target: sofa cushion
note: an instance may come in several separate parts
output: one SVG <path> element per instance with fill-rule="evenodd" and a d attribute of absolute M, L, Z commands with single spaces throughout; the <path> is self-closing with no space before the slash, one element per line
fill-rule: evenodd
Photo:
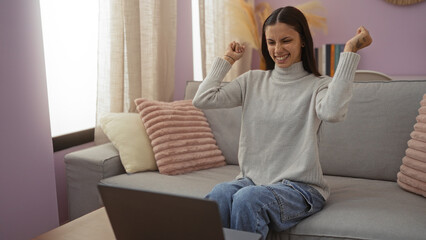
<path fill-rule="evenodd" d="M 417 115 L 418 104 L 422 97 L 426 88 L 426 80 L 418 81 L 362 82 L 354 83 L 353 98 L 349 104 L 347 117 L 345 121 L 337 123 L 322 123 L 319 133 L 319 148 L 321 164 L 324 174 L 396 181 L 396 176 L 400 166 Z"/>
<path fill-rule="evenodd" d="M 215 137 L 218 146 L 222 152 L 225 157 L 226 164 L 238 165 L 238 158 L 239 140 L 241 124 L 242 107 L 235 107 L 235 108 L 223 109 L 211 109 L 203 110 L 206 116 Z"/>
<path fill-rule="evenodd" d="M 103 131 L 117 150 L 118 150 L 122 164 L 127 173 L 132 173 L 149 170 L 157 170 L 157 166 L 154 157 L 150 141 L 138 113 L 108 113 L 99 120 Z"/>
<path fill-rule="evenodd" d="M 101 180 L 102 183 L 114 186 L 119 186 L 137 189 L 148 190 L 166 193 L 176 194 L 202 198 L 206 196 L 216 184 L 227 181 L 232 181 L 239 173 L 239 167 L 235 165 L 228 165 L 226 166 L 197 171 L 185 174 L 172 176 L 159 174 L 157 171 L 149 172 L 143 172 L 130 175 L 126 174 L 122 174 Z"/>
<path fill-rule="evenodd" d="M 278 233 L 271 231 L 267 239 L 381 239 L 385 240 L 400 239 L 422 239 L 425 233 L 424 228 L 426 224 L 426 201 L 421 197 L 407 192 L 399 188 L 395 182 L 331 176 L 324 176 L 331 186 L 331 194 L 323 210 L 316 214 L 304 220 L 295 227 L 287 231 Z M 239 172 L 239 167 L 234 164 L 222 167 L 198 171 L 182 175 L 172 176 L 162 175 L 157 172 L 143 172 L 130 175 L 123 174 L 100 180 L 104 184 L 129 188 L 155 191 L 202 198 L 218 183 L 233 180 Z"/>
<path fill-rule="evenodd" d="M 426 131 L 416 126 L 410 135 L 413 138 L 408 141 L 408 148 L 406 151 L 406 155 L 403 159 L 403 163 L 400 168 L 400 171 L 397 176 L 398 177 L 397 182 L 402 188 L 406 190 L 426 197 Z M 426 93 L 420 103 L 419 114 L 416 118 L 418 122 L 413 126 L 419 125 L 426 124 Z M 411 155 L 407 153 L 416 151 L 417 155 Z"/>
<path fill-rule="evenodd" d="M 186 84 L 184 96 L 184 99 L 187 100 L 193 99 L 198 89 L 198 88 L 202 81 L 187 81 Z"/>
<path fill-rule="evenodd" d="M 234 107 L 236 108 L 209 109 L 203 110 L 209 123 L 215 137 L 218 146 L 221 150 L 225 158 L 227 164 L 231 164 L 238 165 L 238 156 L 239 140 L 241 124 L 241 117 L 242 111 L 241 107 Z M 186 85 L 185 92 L 185 99 L 192 99 L 195 95 L 201 82 L 202 81 L 188 81 Z M 224 82 L 223 85 L 228 83 Z"/>
<path fill-rule="evenodd" d="M 323 210 L 312 216 L 304 220 L 296 226 L 286 232 L 290 236 L 289 239 L 381 239 L 386 240 L 413 239 L 424 239 L 426 232 L 425 228 L 426 224 L 426 201 L 421 197 L 407 192 L 399 188 L 395 182 L 352 178 L 331 176 L 325 176 L 331 187 L 331 193 Z M 276 237 L 279 233 L 271 233 L 271 239 L 281 239 Z"/>
<path fill-rule="evenodd" d="M 226 164 L 225 159 L 218 147 L 208 123 L 202 111 L 194 107 L 191 100 L 186 100 L 171 102 L 166 102 L 154 101 L 143 98 L 135 99 L 137 107 L 152 145 L 157 165 L 160 173 L 173 175 L 185 173 L 208 168 L 223 166 Z"/>

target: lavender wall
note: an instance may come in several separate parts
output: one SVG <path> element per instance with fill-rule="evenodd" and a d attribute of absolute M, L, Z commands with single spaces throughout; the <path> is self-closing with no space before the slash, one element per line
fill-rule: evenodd
<path fill-rule="evenodd" d="M 52 146 L 50 129 L 42 43 L 40 14 L 38 1 L 30 0 L 2 0 L 0 4 L 0 104 L 1 118 L 0 131 L 1 135 L 0 144 L 0 239 L 30 239 L 58 225 L 58 216 Z"/>
<path fill-rule="evenodd" d="M 325 15 L 327 17 L 328 33 L 326 36 L 321 32 L 315 33 L 314 40 L 316 47 L 326 43 L 344 43 L 352 36 L 361 24 L 368 28 L 374 40 L 373 44 L 367 49 L 362 50 L 359 52 L 362 57 L 358 69 L 364 69 L 380 71 L 392 76 L 409 75 L 426 75 L 426 28 L 424 25 L 426 22 L 426 2 L 410 6 L 398 6 L 390 4 L 382 0 L 319 0 L 327 11 Z M 297 5 L 309 1 L 285 0 L 267 0 L 271 5 L 273 9 L 288 5 Z M 253 60 L 253 68 L 258 68 L 258 59 Z M 264 2 L 260 0 L 255 0 L 255 3 Z"/>
<path fill-rule="evenodd" d="M 188 0 L 184 1 L 177 1 L 177 42 L 175 64 L 175 85 L 174 100 L 183 99 L 184 95 L 185 83 L 193 79 L 193 63 L 192 40 L 192 20 L 191 1 Z"/>

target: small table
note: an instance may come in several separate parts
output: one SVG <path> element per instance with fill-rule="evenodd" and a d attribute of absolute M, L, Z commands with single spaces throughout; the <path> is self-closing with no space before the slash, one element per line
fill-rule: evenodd
<path fill-rule="evenodd" d="M 115 236 L 111 225 L 104 207 L 99 209 L 85 215 L 81 217 L 56 228 L 37 237 L 33 240 L 79 240 L 83 239 L 100 240 L 115 240 Z"/>
<path fill-rule="evenodd" d="M 112 227 L 109 220 L 108 216 L 104 207 L 101 208 L 65 224 L 56 228 L 37 237 L 32 240 L 79 240 L 83 239 L 98 240 L 116 240 Z M 225 239 L 236 239 L 240 240 L 244 239 L 260 239 L 260 235 L 258 234 L 240 231 L 229 229 L 224 228 Z"/>

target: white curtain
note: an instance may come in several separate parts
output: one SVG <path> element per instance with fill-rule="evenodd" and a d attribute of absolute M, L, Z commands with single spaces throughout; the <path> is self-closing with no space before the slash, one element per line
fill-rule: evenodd
<path fill-rule="evenodd" d="M 231 1 L 239 1 L 237 0 L 199 0 L 200 26 L 202 57 L 203 77 L 205 78 L 207 73 L 208 73 L 215 57 L 222 57 L 229 43 L 236 39 L 231 31 L 231 24 L 234 24 L 233 15 L 228 10 L 227 4 Z M 241 74 L 251 69 L 252 52 L 250 48 L 246 48 L 246 52 L 242 58 L 234 64 L 232 68 L 223 81 L 231 81 Z M 249 3 L 253 4 L 252 0 L 249 1 Z"/>
<path fill-rule="evenodd" d="M 99 120 L 105 113 L 114 112 L 135 112 L 135 105 L 133 101 L 135 98 L 144 97 L 155 100 L 168 101 L 173 101 L 174 86 L 176 39 L 177 0 L 100 0 L 98 67 L 97 119 L 95 130 L 95 143 L 102 143 L 108 141 L 99 126 Z"/>

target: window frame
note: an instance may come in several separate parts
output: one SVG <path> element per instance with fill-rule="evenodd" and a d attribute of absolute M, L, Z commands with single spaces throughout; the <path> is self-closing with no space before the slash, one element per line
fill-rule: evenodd
<path fill-rule="evenodd" d="M 54 137 L 52 137 L 53 151 L 56 152 L 87 143 L 95 141 L 94 140 L 94 132 L 95 128 L 92 128 L 88 129 L 71 133 Z"/>

